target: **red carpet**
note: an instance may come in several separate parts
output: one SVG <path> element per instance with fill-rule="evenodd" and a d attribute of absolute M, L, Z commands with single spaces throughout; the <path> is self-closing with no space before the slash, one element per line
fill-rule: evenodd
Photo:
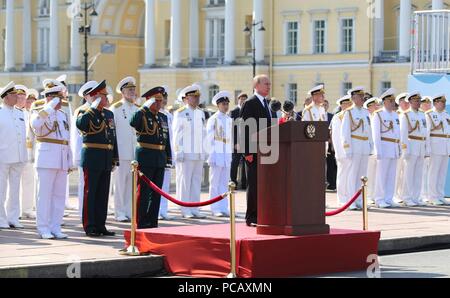
<path fill-rule="evenodd" d="M 366 261 L 368 256 L 372 254 L 377 254 L 380 232 L 367 232 L 347 230 L 333 229 L 330 235 L 304 236 L 300 237 L 256 235 L 256 228 L 247 227 L 244 223 L 236 226 L 237 238 L 237 271 L 239 277 L 248 278 L 281 277 L 292 277 L 330 273 L 358 271 L 366 270 L 369 265 Z M 174 275 L 202 277 L 225 277 L 230 271 L 230 264 L 229 225 L 194 226 L 138 230 L 136 244 L 140 251 L 165 256 L 166 269 Z M 129 245 L 130 232 L 125 233 L 126 244 Z"/>

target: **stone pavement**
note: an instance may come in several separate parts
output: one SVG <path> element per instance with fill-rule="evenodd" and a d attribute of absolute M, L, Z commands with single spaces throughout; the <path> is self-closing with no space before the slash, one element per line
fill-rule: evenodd
<path fill-rule="evenodd" d="M 65 225 L 63 231 L 71 237 L 66 240 L 42 240 L 37 238 L 34 221 L 21 221 L 25 226 L 25 230 L 0 230 L 0 276 L 39 277 L 66 276 L 67 265 L 81 263 L 83 264 L 82 276 L 131 276 L 154 275 L 162 270 L 162 257 L 141 257 L 137 258 L 121 256 L 118 251 L 124 247 L 123 231 L 129 228 L 129 224 L 116 223 L 110 215 L 108 219 L 108 228 L 118 233 L 117 237 L 96 239 L 85 237 L 76 211 L 69 211 L 69 216 L 65 218 Z M 438 207 L 403 208 L 382 210 L 372 208 L 369 212 L 369 226 L 371 230 L 378 230 L 382 231 L 380 250 L 385 251 L 415 248 L 432 244 L 442 243 L 450 244 L 450 206 Z M 164 227 L 197 224 L 204 225 L 222 223 L 228 223 L 228 219 L 211 217 L 208 207 L 202 209 L 202 213 L 209 217 L 203 220 L 182 220 L 177 207 L 170 203 L 170 215 L 177 217 L 174 221 L 162 221 L 160 225 Z M 362 213 L 358 211 L 348 211 L 340 215 L 328 218 L 327 222 L 333 228 L 362 229 Z M 238 222 L 244 222 L 245 208 L 245 192 L 237 192 L 237 200 Z M 336 208 L 336 194 L 327 192 L 327 201 L 329 208 Z M 71 197 L 71 205 L 77 205 L 77 198 Z M 203 192 L 201 200 L 206 200 L 208 195 Z"/>

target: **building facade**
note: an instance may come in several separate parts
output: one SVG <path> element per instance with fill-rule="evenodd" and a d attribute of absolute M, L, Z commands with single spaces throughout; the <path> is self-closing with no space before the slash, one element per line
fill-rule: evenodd
<path fill-rule="evenodd" d="M 89 17 L 90 32 L 88 46 L 89 60 L 89 79 L 106 79 L 112 87 L 125 76 L 132 75 L 138 78 L 141 91 L 156 85 L 168 85 L 172 101 L 182 87 L 195 82 L 202 86 L 202 99 L 207 105 L 218 90 L 228 90 L 236 94 L 242 91 L 251 92 L 252 64 L 255 56 L 256 72 L 269 74 L 273 81 L 272 95 L 280 100 L 289 99 L 301 105 L 309 89 L 319 83 L 325 84 L 328 98 L 332 103 L 353 87 L 363 85 L 376 96 L 392 86 L 399 91 L 406 90 L 412 49 L 411 40 L 411 27 L 414 10 L 447 9 L 448 5 L 442 0 L 343 0 L 339 1 L 319 0 L 130 0 L 126 1 L 116 0 L 75 1 L 63 0 L 2 0 L 0 19 L 1 38 L 0 43 L 0 85 L 12 80 L 34 88 L 40 88 L 40 82 L 45 78 L 67 73 L 70 92 L 75 95 L 77 89 L 84 81 L 84 37 L 78 31 L 85 21 L 76 7 L 94 4 L 98 17 Z"/>

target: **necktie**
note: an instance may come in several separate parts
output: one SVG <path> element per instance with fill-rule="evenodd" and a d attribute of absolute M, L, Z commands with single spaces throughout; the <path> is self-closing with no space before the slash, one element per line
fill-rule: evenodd
<path fill-rule="evenodd" d="M 269 109 L 268 104 L 266 99 L 265 98 L 263 99 L 265 108 L 267 115 L 268 119 L 271 119 L 272 117 L 272 116 Z"/>

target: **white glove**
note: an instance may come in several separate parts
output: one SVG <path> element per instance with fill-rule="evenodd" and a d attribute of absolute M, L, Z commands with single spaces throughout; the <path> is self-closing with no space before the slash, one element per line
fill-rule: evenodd
<path fill-rule="evenodd" d="M 54 97 L 56 98 L 52 98 L 54 99 L 48 103 L 49 107 L 52 107 L 50 108 L 55 109 L 57 105 L 61 102 L 61 99 L 57 97 Z"/>
<path fill-rule="evenodd" d="M 55 111 L 56 106 L 60 103 L 60 98 L 54 98 L 44 106 L 43 110 L 39 113 L 41 117 L 45 118 L 54 113 Z"/>
<path fill-rule="evenodd" d="M 151 99 L 149 100 L 148 100 L 144 103 L 143 107 L 146 107 L 150 109 L 150 107 L 156 102 L 152 99 Z"/>
<path fill-rule="evenodd" d="M 97 109 L 100 104 L 102 100 L 100 97 L 98 98 L 91 104 L 91 108 L 93 109 Z"/>

